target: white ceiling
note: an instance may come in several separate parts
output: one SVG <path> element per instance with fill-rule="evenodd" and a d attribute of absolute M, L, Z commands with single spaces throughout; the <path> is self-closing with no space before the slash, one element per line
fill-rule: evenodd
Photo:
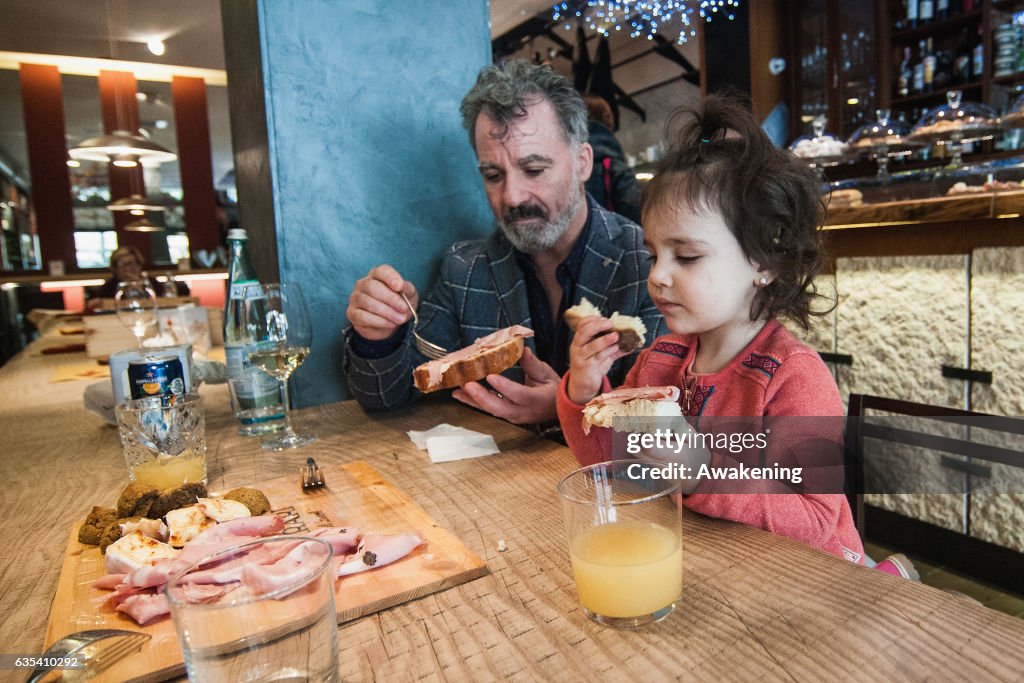
<path fill-rule="evenodd" d="M 224 68 L 219 0 L 0 0 L 0 12 L 3 28 L 0 32 L 0 51 L 80 56 L 218 69 Z M 17 72 L 0 70 L 0 160 L 25 179 L 29 176 Z M 85 77 L 64 77 L 64 99 L 67 137 L 71 143 L 102 133 L 96 80 Z M 176 147 L 168 83 L 139 82 L 139 90 L 151 96 L 139 105 L 143 126 L 157 142 L 172 149 Z M 214 160 L 214 179 L 218 182 L 233 165 L 226 93 L 223 87 L 209 87 L 208 92 Z M 552 0 L 491 0 L 491 36 L 499 36 L 538 13 L 550 11 Z M 166 52 L 161 58 L 151 54 L 144 43 L 154 36 L 165 40 Z M 162 166 L 165 187 L 176 187 L 176 164 Z M 170 127 L 158 130 L 154 125 L 157 119 L 168 120 Z"/>

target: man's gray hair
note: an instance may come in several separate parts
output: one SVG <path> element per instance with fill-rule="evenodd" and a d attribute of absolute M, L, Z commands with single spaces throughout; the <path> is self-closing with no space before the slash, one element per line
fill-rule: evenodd
<path fill-rule="evenodd" d="M 475 151 L 475 124 L 480 113 L 485 113 L 505 128 L 514 120 L 526 116 L 526 108 L 542 98 L 551 103 L 562 126 L 566 140 L 573 148 L 588 141 L 587 111 L 582 98 L 570 81 L 547 66 L 537 65 L 522 59 L 513 59 L 489 66 L 481 70 L 474 85 L 463 99 L 460 108 L 464 126 L 468 131 L 470 142 Z"/>

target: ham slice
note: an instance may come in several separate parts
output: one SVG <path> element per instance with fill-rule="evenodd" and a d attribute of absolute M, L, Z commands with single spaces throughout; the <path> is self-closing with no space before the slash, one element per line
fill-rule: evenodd
<path fill-rule="evenodd" d="M 342 563 L 338 569 L 338 576 L 345 576 L 387 565 L 405 557 L 417 547 L 424 543 L 424 539 L 413 533 L 407 533 L 388 535 L 369 533 L 362 540 L 354 557 Z"/>
<path fill-rule="evenodd" d="M 279 561 L 271 565 L 263 565 L 250 562 L 242 566 L 241 583 L 255 595 L 261 595 L 273 592 L 309 576 L 311 571 L 326 561 L 328 554 L 323 544 L 308 541 L 302 542 Z"/>
<path fill-rule="evenodd" d="M 670 400 L 675 402 L 679 400 L 680 394 L 679 388 L 674 386 L 647 387 L 622 388 L 601 394 L 588 402 L 586 406 L 597 405 L 611 405 L 623 403 L 634 400 Z"/>
<path fill-rule="evenodd" d="M 181 560 L 191 564 L 203 558 L 232 546 L 253 541 L 261 537 L 280 533 L 284 528 L 284 520 L 274 515 L 264 515 L 255 517 L 244 517 L 224 522 L 202 532 L 190 540 L 177 556 Z"/>
<path fill-rule="evenodd" d="M 533 331 L 523 326 L 513 325 L 477 339 L 472 345 L 455 351 L 439 359 L 429 361 L 417 367 L 414 371 L 414 382 L 421 391 L 428 392 L 459 386 L 470 381 L 477 381 L 491 374 L 499 373 L 513 366 L 521 357 L 524 345 L 523 339 L 534 335 Z"/>
<path fill-rule="evenodd" d="M 140 625 L 144 625 L 158 617 L 169 614 L 170 606 L 165 596 L 159 592 L 155 594 L 141 594 L 131 595 L 118 605 L 117 610 L 127 614 Z"/>

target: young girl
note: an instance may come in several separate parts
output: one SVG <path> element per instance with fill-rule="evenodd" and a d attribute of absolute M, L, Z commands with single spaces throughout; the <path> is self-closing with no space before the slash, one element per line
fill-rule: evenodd
<path fill-rule="evenodd" d="M 673 385 L 680 388 L 682 412 L 692 418 L 730 416 L 767 419 L 779 416 L 842 418 L 843 408 L 831 374 L 815 351 L 798 341 L 777 319 L 784 316 L 806 328 L 815 296 L 811 281 L 820 269 L 822 245 L 817 229 L 824 215 L 813 172 L 788 152 L 775 148 L 739 101 L 714 95 L 682 130 L 678 142 L 663 160 L 645 192 L 643 207 L 645 243 L 652 259 L 647 288 L 672 333 L 661 337 L 641 353 L 623 385 L 629 387 Z M 843 493 L 773 493 L 785 489 L 767 482 L 751 482 L 746 494 L 707 478 L 682 482 L 683 504 L 695 511 L 757 526 L 801 541 L 863 565 L 863 547 Z M 570 350 L 570 370 L 563 378 L 558 397 L 559 417 L 569 446 L 582 465 L 611 458 L 610 428 L 594 428 L 585 436 L 581 428 L 582 405 L 610 388 L 604 374 L 621 354 L 607 318 L 589 317 L 578 326 Z M 729 452 L 697 450 L 675 457 L 697 473 L 699 464 L 720 465 L 731 461 Z M 828 439 L 838 440 L 831 419 Z"/>

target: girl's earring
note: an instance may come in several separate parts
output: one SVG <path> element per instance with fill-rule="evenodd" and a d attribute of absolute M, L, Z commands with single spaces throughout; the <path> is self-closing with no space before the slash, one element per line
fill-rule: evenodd
<path fill-rule="evenodd" d="M 759 285 L 761 286 L 765 286 L 768 284 L 768 280 L 766 276 L 761 276 L 758 281 Z"/>

